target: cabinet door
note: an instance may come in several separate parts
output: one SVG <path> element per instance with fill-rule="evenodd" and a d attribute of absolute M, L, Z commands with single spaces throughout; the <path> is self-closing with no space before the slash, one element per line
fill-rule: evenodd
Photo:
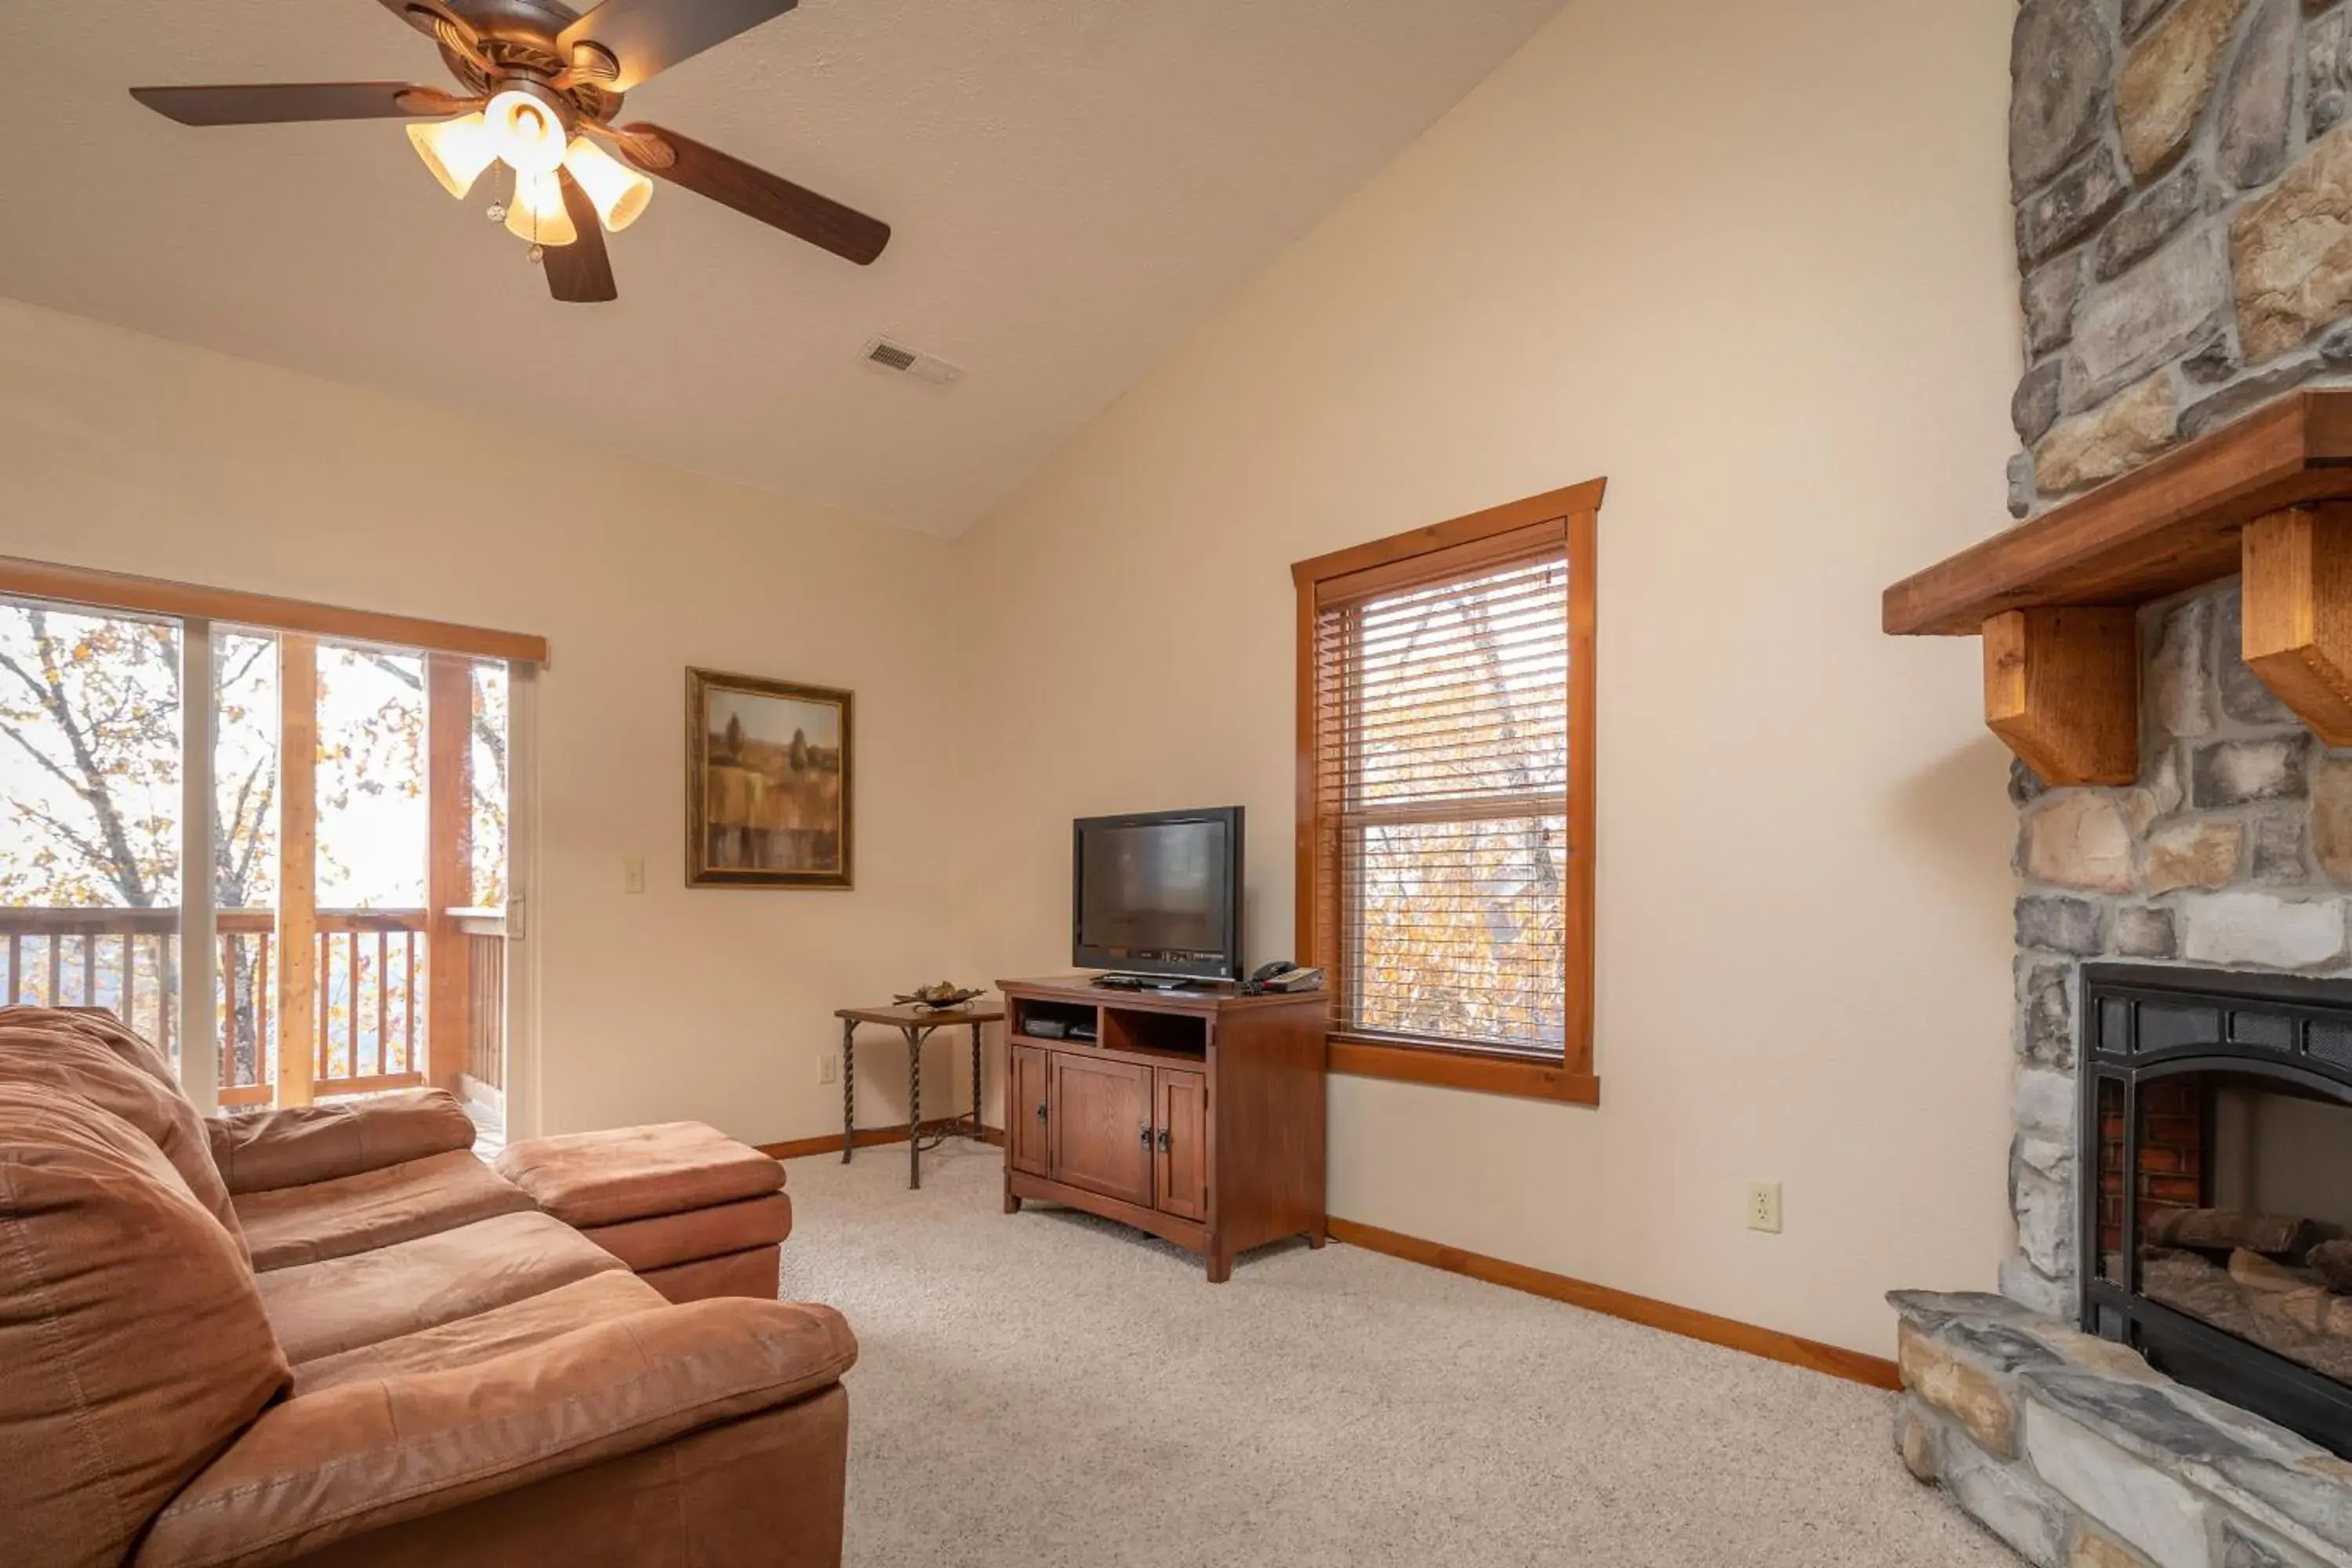
<path fill-rule="evenodd" d="M 1152 1126 L 1153 1076 L 1150 1068 L 1056 1051 L 1049 1053 L 1049 1178 L 1149 1208 L 1154 1199 L 1153 1154 L 1150 1136 Z"/>
<path fill-rule="evenodd" d="M 1208 1218 L 1207 1085 L 1204 1074 L 1188 1070 L 1155 1068 L 1156 1089 L 1157 1161 L 1156 1205 L 1160 1211 L 1198 1221 Z"/>
<path fill-rule="evenodd" d="M 1014 1170 L 1040 1176 L 1046 1175 L 1048 1113 L 1047 1051 L 1038 1047 L 1016 1045 L 1011 1047 L 1011 1071 L 1008 1088 L 1007 1132 L 1010 1163 Z"/>

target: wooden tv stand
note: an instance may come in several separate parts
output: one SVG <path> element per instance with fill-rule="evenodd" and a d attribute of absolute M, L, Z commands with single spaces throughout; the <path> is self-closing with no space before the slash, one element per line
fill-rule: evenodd
<path fill-rule="evenodd" d="M 1237 997 L 1230 985 L 1171 992 L 1113 990 L 1072 976 L 996 982 L 1004 997 L 1009 1060 L 1004 1205 L 1014 1215 L 1026 1198 L 1059 1203 L 1136 1226 L 1203 1256 L 1211 1283 L 1228 1280 L 1235 1254 L 1297 1234 L 1317 1248 L 1325 1245 L 1325 997 L 1321 993 Z M 1070 1031 L 1060 1038 L 1032 1032 L 1040 1023 Z"/>

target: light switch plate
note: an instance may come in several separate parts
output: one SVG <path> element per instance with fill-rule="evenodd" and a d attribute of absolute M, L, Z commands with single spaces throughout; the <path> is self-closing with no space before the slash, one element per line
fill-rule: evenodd
<path fill-rule="evenodd" d="M 643 894 L 646 888 L 646 860 L 641 857 L 626 857 L 624 861 L 624 889 L 625 894 Z"/>

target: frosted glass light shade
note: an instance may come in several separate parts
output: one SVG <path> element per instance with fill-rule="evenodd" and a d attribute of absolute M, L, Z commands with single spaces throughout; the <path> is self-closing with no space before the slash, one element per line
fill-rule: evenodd
<path fill-rule="evenodd" d="M 509 209 L 505 226 L 518 237 L 549 247 L 561 247 L 577 243 L 579 233 L 565 206 L 559 179 L 553 173 L 517 175 L 515 197 Z"/>
<path fill-rule="evenodd" d="M 654 191 L 651 180 L 610 156 L 585 137 L 574 137 L 567 151 L 563 163 L 592 201 L 605 229 L 616 233 L 627 227 L 644 213 Z"/>
<path fill-rule="evenodd" d="M 554 109 L 530 93 L 510 88 L 493 96 L 484 113 L 496 154 L 521 174 L 550 174 L 562 163 L 568 135 Z"/>
<path fill-rule="evenodd" d="M 499 153 L 482 112 L 475 112 L 456 120 L 407 125 L 406 133 L 428 170 L 452 195 L 463 199 Z"/>

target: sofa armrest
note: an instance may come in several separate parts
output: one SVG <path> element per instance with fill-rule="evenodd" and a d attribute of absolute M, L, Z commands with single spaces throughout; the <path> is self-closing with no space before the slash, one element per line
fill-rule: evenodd
<path fill-rule="evenodd" d="M 856 1342 L 841 1316 L 829 1308 L 728 1298 L 648 1311 L 585 1327 L 551 1341 L 472 1365 L 341 1385 L 274 1406 L 162 1510 L 134 1560 L 139 1568 L 202 1568 L 284 1562 L 354 1536 L 658 1446 L 694 1430 L 788 1404 L 833 1385 L 856 1360 Z"/>
<path fill-rule="evenodd" d="M 356 1174 L 472 1146 L 478 1131 L 459 1103 L 446 1090 L 428 1088 L 336 1103 L 252 1111 L 214 1117 L 206 1123 L 214 1161 L 232 1194 L 302 1185 Z"/>

